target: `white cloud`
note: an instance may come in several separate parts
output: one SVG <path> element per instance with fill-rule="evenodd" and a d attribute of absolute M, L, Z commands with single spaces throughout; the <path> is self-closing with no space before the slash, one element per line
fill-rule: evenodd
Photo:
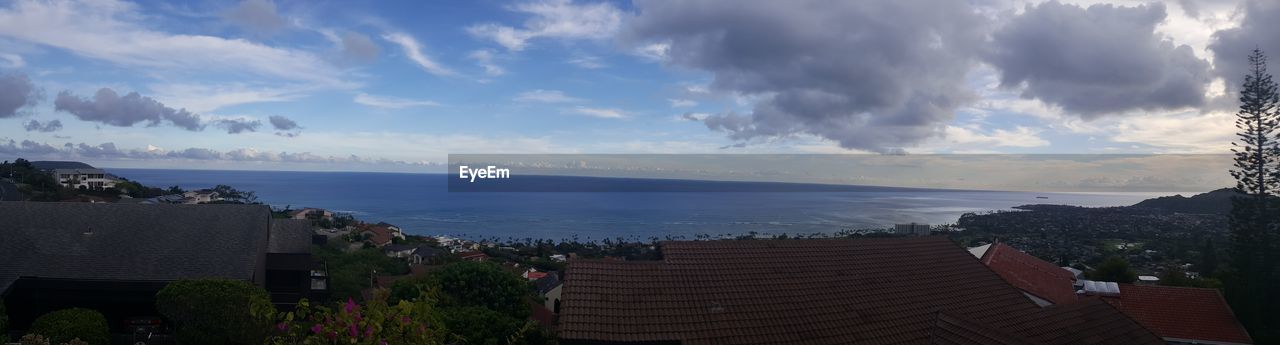
<path fill-rule="evenodd" d="M 696 101 L 685 99 L 668 99 L 668 100 L 672 107 L 677 107 L 675 108 L 684 107 L 693 107 L 699 105 Z"/>
<path fill-rule="evenodd" d="M 155 98 L 178 107 L 184 108 L 194 112 L 201 113 L 209 112 L 225 107 L 244 104 L 268 102 L 280 102 L 294 100 L 304 96 L 309 92 L 314 91 L 318 88 L 310 85 L 266 86 L 253 86 L 241 83 L 229 84 L 211 84 L 178 83 L 174 84 L 157 84 L 149 86 Z"/>
<path fill-rule="evenodd" d="M 19 0 L 0 10 L 0 36 L 64 49 L 81 56 L 135 67 L 163 69 L 169 72 L 216 72 L 245 73 L 294 80 L 341 84 L 340 71 L 313 54 L 295 49 L 273 47 L 244 40 L 201 35 L 173 34 L 153 30 L 142 26 L 146 21 L 133 4 L 114 0 L 48 2 L 28 0 Z"/>
<path fill-rule="evenodd" d="M 477 65 L 484 69 L 486 75 L 493 76 L 499 76 L 505 74 L 505 69 L 502 67 L 497 65 L 493 62 L 494 58 L 494 53 L 490 50 L 485 49 L 481 50 L 476 50 L 471 52 L 468 56 L 475 61 Z"/>
<path fill-rule="evenodd" d="M 578 98 L 567 96 L 563 92 L 556 90 L 543 90 L 539 89 L 523 92 L 516 96 L 513 100 L 519 102 L 559 103 L 565 103 L 580 102 L 584 100 Z"/>
<path fill-rule="evenodd" d="M 4 53 L 0 53 L 0 60 L 3 60 L 7 62 L 7 65 L 0 67 L 13 68 L 21 68 L 25 66 L 25 60 L 20 56 L 16 54 Z"/>
<path fill-rule="evenodd" d="M 568 111 L 577 114 L 601 118 L 606 118 L 615 119 L 626 118 L 627 116 L 626 112 L 615 108 L 596 108 L 579 106 Z"/>
<path fill-rule="evenodd" d="M 588 69 L 599 69 L 608 66 L 602 62 L 600 58 L 596 56 L 586 55 L 581 55 L 570 59 L 567 62 L 581 68 Z"/>
<path fill-rule="evenodd" d="M 977 145 L 1003 147 L 1040 147 L 1050 145 L 1048 141 L 1038 136 L 1040 131 L 1021 126 L 1016 127 L 1012 130 L 1000 129 L 995 129 L 986 134 L 981 133 L 975 128 L 970 128 L 948 125 L 944 131 L 945 139 L 947 143 L 958 145 Z"/>
<path fill-rule="evenodd" d="M 613 37 L 621 22 L 622 12 L 610 3 L 605 2 L 590 4 L 575 4 L 569 0 L 542 0 L 522 3 L 510 7 L 509 10 L 533 15 L 524 23 L 522 29 L 494 23 L 479 24 L 467 28 L 468 32 L 477 37 L 489 39 L 512 51 L 519 51 L 526 48 L 529 40 L 537 38 L 582 39 L 605 39 Z"/>
<path fill-rule="evenodd" d="M 440 104 L 432 101 L 407 99 L 391 97 L 368 95 L 370 94 L 361 93 L 354 97 L 354 102 L 368 106 L 391 109 L 400 109 L 413 107 L 432 106 L 436 106 Z"/>
<path fill-rule="evenodd" d="M 423 54 L 421 50 L 421 44 L 411 36 L 403 33 L 389 33 L 382 36 L 384 39 L 400 46 L 409 59 L 418 65 L 424 70 L 432 74 L 442 76 L 454 75 L 453 71 L 444 67 L 435 61 Z"/>

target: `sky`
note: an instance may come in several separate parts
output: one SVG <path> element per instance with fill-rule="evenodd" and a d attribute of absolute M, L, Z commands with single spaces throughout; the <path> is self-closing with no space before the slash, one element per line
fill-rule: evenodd
<path fill-rule="evenodd" d="M 1236 98 L 1251 48 L 1280 52 L 1280 1 L 1014 1 L 1010 0 L 790 1 L 656 1 L 530 0 L 424 1 L 15 1 L 0 1 L 0 158 L 79 160 L 106 167 L 280 170 L 425 171 L 461 153 L 866 153 L 870 154 L 1031 153 L 1229 153 Z"/>

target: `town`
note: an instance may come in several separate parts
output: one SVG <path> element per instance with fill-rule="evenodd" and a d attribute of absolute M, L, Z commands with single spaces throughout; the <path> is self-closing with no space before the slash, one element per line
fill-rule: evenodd
<path fill-rule="evenodd" d="M 559 242 L 532 239 L 506 242 L 408 234 L 395 224 L 366 222 L 350 215 L 313 207 L 273 209 L 255 202 L 254 193 L 224 186 L 195 191 L 145 187 L 79 162 L 20 161 L 0 165 L 0 173 L 27 198 L 58 194 L 78 203 L 15 201 L 0 203 L 0 217 L 6 220 L 0 270 L 8 336 L 26 343 L 199 343 L 194 334 L 223 343 L 301 343 L 333 326 L 349 341 L 398 339 L 406 343 L 578 343 L 774 339 L 780 342 L 796 334 L 873 342 L 920 339 L 984 343 L 1092 344 L 1177 343 L 1247 344 L 1252 342 L 1215 286 L 1188 287 L 1208 274 L 1202 253 L 1165 249 L 1223 239 L 1221 214 L 1184 214 L 1146 206 L 1094 209 L 1041 205 L 1022 207 L 1023 211 L 965 215 L 954 227 L 911 223 L 880 231 L 853 231 L 810 238 L 751 235 L 734 237 L 699 236 L 698 240 Z M 359 312 L 441 320 L 416 335 L 385 330 L 347 334 L 343 324 L 307 324 Z M 262 303 L 260 310 L 232 308 L 208 289 L 232 289 Z M 195 300 L 223 301 L 178 312 L 168 295 Z M 102 320 L 101 326 L 50 326 L 53 318 Z M 204 313 L 245 319 L 221 326 L 226 320 L 200 319 Z M 688 321 L 699 318 L 719 319 L 721 326 Z M 47 178 L 57 182 L 55 188 L 32 186 Z M 1161 270 L 1163 279 L 1134 273 Z M 935 307 L 902 309 L 899 304 Z M 656 327 L 634 328 L 636 322 Z M 859 286 L 832 290 L 829 286 Z"/>

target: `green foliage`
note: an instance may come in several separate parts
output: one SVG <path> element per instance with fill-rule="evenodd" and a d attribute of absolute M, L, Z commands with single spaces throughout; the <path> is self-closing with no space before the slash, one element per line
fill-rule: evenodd
<path fill-rule="evenodd" d="M 451 332 L 461 338 L 462 344 L 487 345 L 507 344 L 507 338 L 519 335 L 525 322 L 521 320 L 484 307 L 459 307 L 449 308 L 442 311 L 444 322 Z"/>
<path fill-rule="evenodd" d="M 249 191 L 240 191 L 228 185 L 219 184 L 212 188 L 213 191 L 218 193 L 221 198 L 228 203 L 234 203 L 253 204 L 257 203 L 257 197 L 255 192 Z"/>
<path fill-rule="evenodd" d="M 1089 273 L 1089 278 L 1093 280 L 1123 283 L 1132 283 L 1137 279 L 1137 275 L 1131 267 L 1128 261 L 1118 256 L 1114 256 L 1107 259 L 1094 271 Z"/>
<path fill-rule="evenodd" d="M 91 345 L 107 345 L 110 340 L 109 328 L 105 317 L 100 313 L 94 310 L 78 308 L 72 308 L 51 312 L 41 316 L 34 321 L 27 333 L 44 336 L 50 343 L 59 344 L 70 342 L 74 339 L 79 339 Z"/>
<path fill-rule="evenodd" d="M 198 280 L 180 280 L 169 284 L 157 294 L 156 309 L 176 327 L 175 333 L 180 343 L 189 345 L 196 344 L 260 344 L 266 336 L 275 311 L 267 292 L 261 288 L 242 281 L 219 279 L 200 279 Z"/>
<path fill-rule="evenodd" d="M 331 241 L 332 246 L 318 246 L 314 248 L 313 253 L 317 258 L 326 262 L 329 270 L 331 296 L 336 300 L 345 300 L 351 298 L 360 298 L 361 290 L 372 287 L 371 277 L 375 275 L 402 275 L 408 273 L 408 266 L 402 261 L 388 257 L 376 248 L 364 248 L 350 252 L 343 251 L 347 243 L 340 241 Z"/>
<path fill-rule="evenodd" d="M 1186 272 L 1179 267 L 1174 267 L 1166 270 L 1160 277 L 1160 285 L 1170 286 L 1189 287 L 1208 288 L 1221 289 L 1223 286 L 1222 282 L 1217 279 L 1211 278 L 1190 278 L 1186 276 Z"/>
<path fill-rule="evenodd" d="M 55 343 L 51 343 L 51 339 L 45 337 L 40 335 L 32 334 L 27 334 L 20 338 L 18 345 L 53 345 Z M 89 345 L 89 343 L 78 338 L 74 338 L 66 342 L 60 343 L 56 343 L 58 345 Z"/>
<path fill-rule="evenodd" d="M 379 294 L 372 300 L 362 305 L 350 300 L 335 309 L 319 306 L 313 306 L 306 300 L 301 301 L 294 312 L 280 313 L 275 335 L 268 339 L 267 344 L 277 345 L 296 344 L 398 344 L 425 345 L 444 344 L 448 333 L 436 310 L 432 291 L 423 291 L 420 298 L 409 301 L 401 301 L 393 305 L 386 303 L 386 294 Z"/>
<path fill-rule="evenodd" d="M 62 187 L 48 172 L 38 169 L 25 159 L 19 158 L 11 163 L 7 161 L 0 163 L 0 178 L 8 178 L 19 184 L 19 191 L 27 196 L 30 201 L 58 201 L 74 195 L 74 190 Z"/>
<path fill-rule="evenodd" d="M 530 310 L 526 300 L 528 293 L 528 282 L 516 275 L 502 270 L 498 265 L 487 262 L 476 262 L 466 261 L 448 265 L 432 274 L 435 284 L 438 284 L 442 294 L 442 303 L 447 306 L 475 306 L 482 307 L 520 319 L 528 318 Z"/>

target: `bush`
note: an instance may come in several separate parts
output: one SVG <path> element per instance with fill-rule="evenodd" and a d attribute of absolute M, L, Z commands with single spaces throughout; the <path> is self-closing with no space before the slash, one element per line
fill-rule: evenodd
<path fill-rule="evenodd" d="M 105 345 L 109 344 L 110 336 L 107 321 L 102 314 L 94 310 L 78 308 L 72 308 L 51 312 L 41 316 L 34 321 L 28 333 L 45 337 L 50 343 L 57 344 L 67 343 L 77 338 L 91 345 Z"/>
<path fill-rule="evenodd" d="M 421 292 L 422 297 L 409 301 L 401 301 L 392 305 L 386 303 L 386 293 L 380 292 L 362 306 L 350 299 L 336 309 L 310 305 L 306 300 L 301 301 L 294 312 L 281 313 L 276 328 L 276 335 L 268 339 L 267 344 L 276 345 L 307 344 L 350 344 L 371 345 L 394 344 L 417 345 L 433 345 L 444 344 L 448 333 L 435 308 L 432 292 Z"/>
<path fill-rule="evenodd" d="M 220 279 L 201 279 L 197 280 L 180 280 L 169 284 L 157 294 L 157 310 L 174 325 L 176 338 L 181 344 L 261 344 L 266 336 L 276 312 L 266 290 L 243 281 Z"/>
<path fill-rule="evenodd" d="M 517 275 L 504 271 L 494 263 L 468 261 L 450 264 L 436 272 L 431 276 L 442 292 L 442 303 L 446 306 L 474 306 L 483 307 L 517 319 L 523 319 L 529 317 L 530 309 L 526 301 L 528 293 L 528 283 Z"/>

